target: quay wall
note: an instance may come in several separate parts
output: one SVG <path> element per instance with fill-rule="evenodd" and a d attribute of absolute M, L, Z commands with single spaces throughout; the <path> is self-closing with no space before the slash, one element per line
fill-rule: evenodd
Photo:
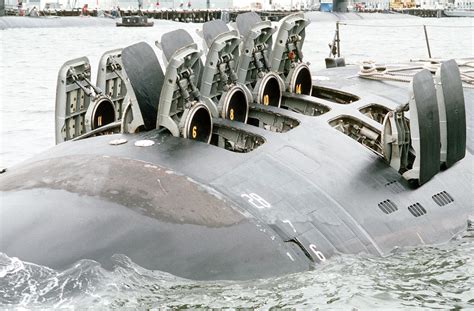
<path fill-rule="evenodd" d="M 74 12 L 70 11 L 65 11 L 56 15 L 42 16 L 38 17 L 8 16 L 0 17 L 0 30 L 14 28 L 29 28 L 42 27 L 46 28 L 69 27 L 80 27 L 115 26 L 115 23 L 120 20 L 104 17 L 95 17 L 93 12 L 88 16 L 80 16 Z M 188 11 L 172 11 L 142 12 L 150 18 L 183 22 L 204 22 L 215 19 L 222 19 L 228 21 L 235 21 L 235 17 L 245 11 L 230 11 L 210 10 Z M 390 19 L 409 18 L 413 16 L 403 14 L 371 13 L 348 13 L 326 12 L 305 12 L 305 16 L 313 22 L 328 22 L 350 20 L 379 19 Z M 261 11 L 262 19 L 276 21 L 289 14 L 295 11 Z M 137 14 L 137 11 L 124 11 L 121 13 L 125 16 Z"/>

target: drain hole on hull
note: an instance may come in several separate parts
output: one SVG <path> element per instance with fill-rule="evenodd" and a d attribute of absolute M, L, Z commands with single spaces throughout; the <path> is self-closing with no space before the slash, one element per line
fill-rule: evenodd
<path fill-rule="evenodd" d="M 393 192 L 396 193 L 400 193 L 404 191 L 405 189 L 399 182 L 395 180 L 396 181 L 391 181 L 385 184 L 385 187 L 389 189 Z"/>
<path fill-rule="evenodd" d="M 356 101 L 360 99 L 358 96 L 349 93 L 334 89 L 318 86 L 313 86 L 312 92 L 312 96 L 330 101 L 339 104 L 349 104 Z"/>
<path fill-rule="evenodd" d="M 360 109 L 360 112 L 370 118 L 381 124 L 383 124 L 383 123 L 385 116 L 390 110 L 386 107 L 376 104 L 372 104 L 370 105 Z"/>
<path fill-rule="evenodd" d="M 408 206 L 408 209 L 413 216 L 418 217 L 419 217 L 426 214 L 427 212 L 425 208 L 419 203 L 415 203 L 415 204 Z"/>
<path fill-rule="evenodd" d="M 211 140 L 211 144 L 229 151 L 240 153 L 246 153 L 250 152 L 255 149 L 264 144 L 265 140 L 264 138 L 256 134 L 252 133 L 233 127 L 220 123 L 219 124 L 217 120 L 214 124 L 213 132 Z"/>
<path fill-rule="evenodd" d="M 454 199 L 445 191 L 443 191 L 439 193 L 432 196 L 432 198 L 435 202 L 436 204 L 440 206 L 444 206 L 454 202 Z"/>
<path fill-rule="evenodd" d="M 379 203 L 378 204 L 379 209 L 386 214 L 390 214 L 398 210 L 398 208 L 395 203 L 390 200 L 386 200 Z"/>

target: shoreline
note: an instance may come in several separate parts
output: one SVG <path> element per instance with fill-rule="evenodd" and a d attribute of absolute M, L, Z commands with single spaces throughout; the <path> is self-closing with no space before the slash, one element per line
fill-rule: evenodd
<path fill-rule="evenodd" d="M 0 18 L 0 30 L 23 28 L 51 28 L 74 27 L 115 27 L 120 18 L 115 19 L 107 17 L 79 16 L 48 16 L 36 17 L 14 16 L 4 16 Z M 351 12 L 347 13 L 325 12 L 314 11 L 316 12 L 305 12 L 305 17 L 312 22 L 331 22 L 351 20 L 362 20 L 407 19 L 420 18 L 410 15 L 395 13 L 357 13 Z M 173 19 L 154 19 L 159 21 L 180 22 Z"/>

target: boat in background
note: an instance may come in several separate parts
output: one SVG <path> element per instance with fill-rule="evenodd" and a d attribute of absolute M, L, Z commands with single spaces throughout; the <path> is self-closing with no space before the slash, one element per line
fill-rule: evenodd
<path fill-rule="evenodd" d="M 139 15 L 136 15 L 132 16 L 122 16 L 122 18 L 121 22 L 117 22 L 116 25 L 118 27 L 151 27 L 155 24 L 154 23 L 153 21 L 149 22 L 147 16 Z"/>
<path fill-rule="evenodd" d="M 471 0 L 467 0 L 463 1 L 455 0 L 454 3 L 447 3 L 443 12 L 445 16 L 450 17 L 474 17 L 474 2 Z"/>
<path fill-rule="evenodd" d="M 448 9 L 443 11 L 444 15 L 448 17 L 469 17 L 473 18 L 474 16 L 474 10 L 472 9 Z"/>

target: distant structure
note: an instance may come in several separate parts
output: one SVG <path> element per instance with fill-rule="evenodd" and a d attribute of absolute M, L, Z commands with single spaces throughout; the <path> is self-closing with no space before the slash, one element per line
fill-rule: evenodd
<path fill-rule="evenodd" d="M 333 0 L 333 10 L 331 11 L 338 12 L 345 12 L 349 10 L 350 1 L 340 0 Z M 323 2 L 324 0 L 320 2 L 324 3 Z"/>
<path fill-rule="evenodd" d="M 474 10 L 474 1 L 472 0 L 455 0 L 454 3 L 454 8 L 461 9 L 467 9 Z"/>
<path fill-rule="evenodd" d="M 319 10 L 320 0 L 140 0 L 140 5 L 143 10 L 176 9 L 261 9 L 265 10 L 278 9 L 287 10 L 291 9 L 304 10 Z M 57 9 L 68 10 L 76 8 L 80 10 L 86 3 L 89 9 L 100 9 L 107 10 L 119 6 L 122 10 L 133 9 L 138 9 L 139 0 L 22 0 L 22 7 L 25 9 L 35 6 L 40 9 Z M 13 8 L 17 7 L 19 0 L 0 0 L 5 2 L 6 8 Z"/>
<path fill-rule="evenodd" d="M 451 8 L 466 9 L 474 9 L 474 0 L 354 0 L 351 4 L 354 10 L 363 9 L 389 10 L 390 9 L 416 8 L 429 9 L 447 9 Z M 339 9 L 338 9 L 334 9 L 338 11 L 344 11 Z M 336 2 L 339 0 L 333 0 Z"/>
<path fill-rule="evenodd" d="M 390 0 L 390 7 L 394 9 L 411 8 L 416 6 L 415 0 Z"/>
<path fill-rule="evenodd" d="M 236 9 L 251 10 L 308 10 L 330 12 L 342 12 L 366 10 L 374 10 L 381 11 L 393 9 L 413 8 L 438 9 L 447 8 L 466 9 L 474 9 L 474 0 L 0 0 L 0 14 L 5 14 L 5 9 L 10 9 L 17 8 L 20 1 L 22 4 L 22 9 L 30 9 L 35 7 L 41 10 L 63 10 L 80 9 L 86 4 L 90 10 L 96 9 L 109 10 L 118 6 L 123 10 L 137 10 L 140 4 L 142 10 L 150 10 L 150 11 L 163 9 L 190 10 L 194 9 L 199 10 L 207 9 L 216 10 Z"/>
<path fill-rule="evenodd" d="M 119 6 L 122 10 L 134 9 L 138 9 L 139 0 L 23 0 L 22 5 L 24 9 L 33 7 L 34 6 L 41 9 L 56 9 L 69 10 L 74 8 L 78 9 L 82 8 L 86 3 L 89 9 L 100 9 L 107 10 Z M 140 5 L 143 10 L 174 9 L 220 9 L 233 8 L 236 1 L 232 0 L 165 0 L 141 0 Z M 7 8 L 13 8 L 18 6 L 18 0 L 4 0 Z"/>

